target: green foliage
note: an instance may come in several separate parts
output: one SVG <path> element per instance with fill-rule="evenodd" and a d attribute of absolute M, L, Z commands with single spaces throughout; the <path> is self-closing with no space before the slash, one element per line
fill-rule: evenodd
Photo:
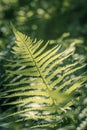
<path fill-rule="evenodd" d="M 32 126 L 41 126 L 40 130 L 46 129 L 47 130 L 55 129 L 56 130 L 76 130 L 74 129 L 81 130 L 86 129 L 86 120 L 87 116 L 86 113 L 87 87 L 85 87 L 86 82 L 82 84 L 86 79 L 83 73 L 87 71 L 87 67 L 71 72 L 74 69 L 85 65 L 87 58 L 87 41 L 86 37 L 87 33 L 87 11 L 86 0 L 81 0 L 77 1 L 73 0 L 38 0 L 0 0 L 0 96 L 1 94 L 0 102 L 1 106 L 0 107 L 0 130 L 30 130 Z M 32 103 L 35 101 L 25 104 L 23 103 L 11 105 L 10 103 L 20 101 L 26 101 L 23 99 L 37 97 L 39 93 L 39 98 L 44 98 L 48 99 L 49 96 L 46 98 L 47 90 L 42 84 L 43 89 L 36 87 L 41 87 L 39 83 L 42 83 L 41 76 L 37 76 L 38 70 L 37 72 L 37 67 L 39 68 L 49 87 L 54 83 L 53 89 L 51 86 L 52 94 L 50 91 L 50 95 L 52 99 L 56 99 L 53 101 L 59 105 L 53 108 L 57 108 L 57 111 L 50 109 L 52 110 L 39 110 L 39 108 L 31 111 L 26 111 L 26 109 L 32 108 L 37 105 L 37 107 L 43 107 L 49 108 L 50 105 L 46 103 Z M 10 21 L 14 22 L 16 28 L 21 31 L 25 34 L 29 34 L 30 38 L 21 34 L 24 38 L 23 40 L 19 39 L 21 43 L 20 47 L 16 44 L 14 47 L 14 37 L 11 31 Z M 38 66 L 33 66 L 32 62 L 29 62 L 30 58 L 27 57 L 27 50 L 26 52 L 20 48 L 24 45 L 23 41 L 27 42 L 29 40 L 27 44 L 30 51 L 32 55 Z M 45 111 L 47 116 L 52 115 L 59 118 L 51 119 L 49 122 L 49 119 L 33 119 L 25 120 L 31 113 L 38 116 L 45 115 Z M 10 122 L 16 121 L 24 118 L 23 123 L 19 122 L 11 124 Z M 47 124 L 54 124 L 52 128 L 48 128 Z M 49 40 L 48 45 L 45 47 L 47 39 Z M 77 89 L 73 88 L 73 84 L 77 85 L 76 88 Z M 69 89 L 70 87 L 70 94 L 66 93 Z M 61 102 L 57 99 L 61 97 Z M 36 38 L 39 40 L 30 40 Z M 56 95 L 56 89 L 59 90 Z M 51 105 L 52 109 L 55 105 Z M 35 130 L 39 130 L 39 128 L 35 128 Z M 43 41 L 38 39 L 45 39 Z M 61 46 L 63 47 L 59 47 L 59 43 Z M 35 83 L 38 86 L 34 86 Z M 12 114 L 14 116 L 8 116 Z M 58 98 L 57 94 L 60 95 Z M 39 46 L 40 42 L 42 44 Z M 7 116 L 8 118 L 3 118 Z M 36 92 L 36 95 L 33 93 Z M 16 29 L 15 32 L 17 34 Z M 58 57 L 55 55 L 59 55 Z M 8 104 L 10 105 L 3 105 Z"/>
<path fill-rule="evenodd" d="M 87 13 L 86 0 L 74 1 L 76 0 L 54 0 L 56 1 L 50 0 L 51 1 L 43 0 L 31 0 L 33 1 L 28 0 L 24 1 L 25 0 L 0 0 L 0 24 L 0 47 L 3 49 L 7 46 L 11 37 L 12 37 L 9 26 L 9 21 L 13 21 L 14 22 L 16 27 L 20 29 L 19 30 L 23 31 L 26 33 L 30 34 L 32 38 L 33 38 L 37 37 L 38 39 L 51 40 L 55 40 L 59 38 L 63 33 L 68 32 L 71 34 L 70 38 L 83 38 L 83 42 L 82 46 L 79 46 L 78 52 L 81 54 L 86 54 L 87 48 L 86 36 L 87 32 L 87 17 L 86 19 Z M 66 42 L 66 46 L 68 47 L 68 45 Z"/>
<path fill-rule="evenodd" d="M 38 128 L 55 129 L 65 127 L 70 113 L 70 123 L 75 120 L 75 113 L 72 118 L 72 114 L 75 110 L 73 112 L 72 106 L 74 106 L 80 102 L 80 98 L 79 94 L 82 88 L 85 86 L 86 78 L 83 74 L 79 74 L 78 71 L 84 72 L 83 71 L 83 69 L 85 65 L 81 65 L 81 61 L 75 60 L 71 57 L 74 55 L 75 48 L 71 47 L 67 49 L 62 51 L 61 46 L 57 45 L 49 48 L 49 42 L 46 43 L 42 40 L 37 41 L 36 39 L 34 40 L 18 31 L 14 28 L 13 30 L 16 38 L 16 45 L 12 47 L 12 58 L 10 58 L 7 62 L 5 66 L 7 69 L 6 73 L 7 77 L 5 80 L 7 82 L 5 86 L 5 88 L 1 93 L 1 98 L 5 101 L 2 103 L 2 107 L 4 106 L 8 108 L 3 114 L 2 119 L 6 124 L 15 122 L 16 123 L 21 121 L 26 122 L 30 122 L 29 126 L 27 127 L 30 129 Z M 66 120 L 65 124 L 61 122 L 65 121 Z"/>

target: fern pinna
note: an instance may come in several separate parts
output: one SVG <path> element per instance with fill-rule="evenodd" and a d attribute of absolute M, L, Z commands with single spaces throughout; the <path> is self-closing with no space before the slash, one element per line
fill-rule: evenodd
<path fill-rule="evenodd" d="M 50 45 L 48 41 L 45 45 L 42 40 L 37 41 L 36 39 L 32 40 L 27 36 L 23 34 L 15 29 L 14 30 L 13 28 L 16 39 L 16 45 L 13 47 L 12 52 L 14 54 L 14 58 L 10 60 L 6 66 L 8 68 L 7 71 L 7 78 L 6 80 L 10 83 L 6 84 L 6 91 L 5 91 L 0 95 L 7 100 L 5 102 L 3 105 L 10 106 L 8 105 L 14 106 L 11 108 L 16 108 L 15 112 L 12 111 L 12 113 L 7 112 L 7 116 L 3 117 L 6 119 L 10 118 L 8 119 L 10 123 L 12 118 L 13 119 L 17 122 L 21 121 L 34 120 L 37 122 L 30 127 L 34 128 L 39 127 L 45 128 L 43 127 L 50 127 L 54 128 L 58 123 L 58 122 L 62 121 L 63 116 L 62 115 L 63 112 L 67 112 L 71 105 L 72 107 L 74 100 L 78 101 L 79 100 L 78 95 L 76 98 L 75 93 L 77 89 L 81 88 L 85 81 L 85 79 L 83 75 L 75 76 L 76 72 L 83 68 L 83 66 L 79 66 L 79 64 L 77 61 L 73 62 L 68 61 L 72 56 L 74 49 L 70 48 L 64 51 L 61 51 L 61 47 L 58 45 L 52 48 L 48 49 L 46 48 Z M 75 100 L 74 98 L 75 95 Z"/>

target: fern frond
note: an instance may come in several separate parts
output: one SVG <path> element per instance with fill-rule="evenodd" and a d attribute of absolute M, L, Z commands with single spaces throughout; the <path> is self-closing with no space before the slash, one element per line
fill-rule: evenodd
<path fill-rule="evenodd" d="M 5 66 L 8 68 L 7 73 L 8 75 L 6 80 L 9 81 L 10 79 L 10 82 L 6 85 L 7 89 L 5 92 L 2 92 L 1 97 L 9 100 L 3 105 L 15 105 L 19 107 L 19 111 L 16 112 L 12 114 L 6 116 L 6 118 L 14 116 L 19 116 L 19 118 L 16 122 L 21 120 L 42 119 L 46 120 L 47 118 L 47 124 L 43 124 L 42 126 L 46 125 L 51 126 L 50 120 L 55 120 L 55 124 L 57 123 L 58 119 L 58 118 L 62 113 L 66 107 L 70 107 L 70 104 L 73 104 L 72 101 L 74 97 L 73 91 L 77 90 L 79 88 L 83 85 L 86 80 L 86 79 L 81 76 L 75 77 L 75 73 L 83 68 L 85 66 L 79 66 L 78 62 L 67 63 L 68 59 L 71 58 L 74 51 L 72 48 L 70 48 L 62 52 L 61 47 L 57 45 L 53 48 L 46 50 L 49 44 L 49 42 L 48 41 L 45 45 L 42 40 L 37 41 L 36 38 L 34 41 L 30 39 L 31 38 L 14 29 L 14 33 L 16 38 L 16 44 L 13 48 L 12 52 L 14 55 L 14 59 L 9 61 L 11 62 Z M 21 114 L 23 114 L 22 119 L 19 119 L 21 118 Z M 13 68 L 10 71 L 9 68 Z M 10 99 L 14 99 L 11 102 Z"/>

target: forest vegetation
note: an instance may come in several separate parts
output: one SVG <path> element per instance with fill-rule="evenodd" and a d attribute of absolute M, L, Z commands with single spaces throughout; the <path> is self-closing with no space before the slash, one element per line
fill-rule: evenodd
<path fill-rule="evenodd" d="M 86 0 L 81 0 L 77 1 L 73 0 L 35 0 L 0 0 L 0 130 L 86 130 L 87 126 L 87 13 Z"/>

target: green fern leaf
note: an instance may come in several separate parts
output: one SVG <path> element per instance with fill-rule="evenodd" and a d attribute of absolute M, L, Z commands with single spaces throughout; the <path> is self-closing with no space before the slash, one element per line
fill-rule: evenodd
<path fill-rule="evenodd" d="M 13 113 L 6 116 L 5 118 L 18 116 L 17 120 L 14 121 L 18 122 L 24 120 L 39 119 L 43 120 L 47 124 L 42 124 L 42 127 L 47 126 L 53 127 L 51 126 L 52 119 L 55 123 L 53 126 L 55 126 L 60 119 L 61 121 L 60 116 L 64 110 L 72 104 L 73 104 L 74 95 L 73 92 L 75 91 L 83 85 L 86 80 L 83 75 L 81 76 L 75 77 L 75 73 L 83 68 L 85 66 L 77 66 L 80 64 L 77 62 L 68 63 L 64 66 L 64 62 L 67 62 L 68 59 L 71 58 L 73 53 L 74 53 L 74 49 L 70 48 L 62 52 L 61 51 L 60 52 L 61 48 L 60 46 L 56 46 L 53 48 L 46 50 L 49 44 L 49 42 L 48 41 L 45 45 L 42 40 L 37 41 L 36 38 L 34 41 L 30 39 L 31 38 L 23 34 L 15 29 L 14 30 L 13 28 L 16 39 L 16 44 L 13 48 L 12 52 L 14 56 L 13 60 L 10 60 L 8 65 L 7 63 L 6 67 L 8 68 L 7 73 L 7 81 L 11 81 L 6 85 L 6 91 L 1 93 L 1 97 L 9 100 L 3 105 L 12 105 L 21 109 Z M 38 128 L 38 123 L 37 126 L 33 126 Z M 10 99 L 14 99 L 11 102 Z M 11 68 L 10 70 L 8 69 Z"/>

